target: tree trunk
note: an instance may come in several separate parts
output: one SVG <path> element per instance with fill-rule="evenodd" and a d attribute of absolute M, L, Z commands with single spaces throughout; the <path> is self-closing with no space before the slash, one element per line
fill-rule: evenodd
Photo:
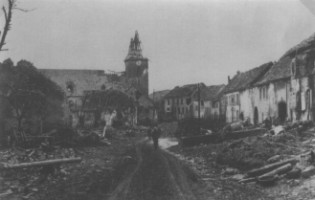
<path fill-rule="evenodd" d="M 22 118 L 20 117 L 17 118 L 18 124 L 18 130 L 21 130 L 22 126 Z"/>

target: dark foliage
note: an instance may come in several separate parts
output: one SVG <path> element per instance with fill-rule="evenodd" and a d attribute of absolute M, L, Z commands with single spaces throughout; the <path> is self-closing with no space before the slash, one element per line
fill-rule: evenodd
<path fill-rule="evenodd" d="M 33 64 L 25 60 L 19 61 L 15 67 L 13 63 L 9 58 L 0 65 L 0 96 L 3 102 L 7 102 L 12 115 L 17 120 L 18 128 L 21 129 L 23 120 L 36 118 L 41 120 L 44 124 L 46 119 L 61 119 L 62 115 L 62 104 L 64 96 L 62 89 L 49 79 L 40 73 L 33 65 Z M 6 118 L 10 117 L 8 111 L 5 117 Z"/>

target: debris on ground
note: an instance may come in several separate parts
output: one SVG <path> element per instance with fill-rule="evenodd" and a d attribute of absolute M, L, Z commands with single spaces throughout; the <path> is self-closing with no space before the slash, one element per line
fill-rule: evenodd
<path fill-rule="evenodd" d="M 114 137 L 110 140 L 105 138 L 97 137 L 101 140 L 96 143 L 84 141 L 83 145 L 74 145 L 72 140 L 79 135 L 87 138 L 101 135 L 102 131 L 97 129 L 85 130 L 64 129 L 60 132 L 57 129 L 48 133 L 54 135 L 56 139 L 53 143 L 42 142 L 35 146 L 27 149 L 19 147 L 12 149 L 4 149 L 0 150 L 0 163 L 2 163 L 0 171 L 0 199 L 27 199 L 31 200 L 52 199 L 64 200 L 73 199 L 106 199 L 116 179 L 114 175 L 117 161 L 125 151 L 134 145 L 134 142 L 144 135 L 137 135 L 133 138 L 125 137 L 125 130 L 114 130 Z M 129 155 L 123 157 L 123 164 L 130 163 L 134 163 L 134 157 Z M 66 134 L 67 130 L 74 130 L 62 137 L 61 132 Z M 136 133 L 142 132 L 137 130 Z M 98 144 L 100 142 L 105 144 Z M 128 153 L 133 152 L 129 150 Z"/>
<path fill-rule="evenodd" d="M 312 122 L 309 121 L 305 122 L 286 123 L 282 125 L 274 126 L 270 129 L 259 135 L 253 136 L 249 135 L 242 138 L 230 140 L 223 140 L 222 142 L 213 144 L 201 144 L 191 147 L 171 147 L 169 150 L 181 156 L 189 162 L 193 163 L 200 172 L 202 177 L 207 180 L 211 180 L 226 179 L 235 181 L 245 185 L 253 185 L 253 183 L 258 186 L 262 186 L 261 191 L 268 191 L 273 198 L 276 196 L 281 200 L 284 195 L 284 191 L 288 192 L 286 197 L 291 195 L 293 200 L 296 195 L 289 188 L 296 187 L 307 183 L 310 178 L 312 180 L 315 174 L 315 153 L 312 151 L 315 146 L 315 129 Z M 241 127 L 241 123 L 237 123 L 234 128 L 241 128 L 241 131 L 254 129 L 257 127 Z M 226 136 L 230 135 L 234 132 L 231 130 L 231 126 L 226 126 L 226 132 L 220 132 Z M 301 192 L 293 191 L 301 195 Z M 283 191 L 280 194 L 277 190 Z M 265 188 L 265 186 L 274 186 L 270 187 Z"/>

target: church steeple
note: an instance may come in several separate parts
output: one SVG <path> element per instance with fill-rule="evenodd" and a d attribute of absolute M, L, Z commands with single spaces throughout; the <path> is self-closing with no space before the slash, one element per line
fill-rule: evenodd
<path fill-rule="evenodd" d="M 148 58 L 146 58 L 142 56 L 141 42 L 138 32 L 136 30 L 134 37 L 130 39 L 129 49 L 128 53 L 124 61 L 125 63 L 125 75 L 128 86 L 129 85 L 133 87 L 140 93 L 143 95 L 148 95 L 149 84 L 148 69 Z"/>
<path fill-rule="evenodd" d="M 141 41 L 140 41 L 138 32 L 136 30 L 134 38 L 131 38 L 130 44 L 129 46 L 129 50 L 127 55 L 125 59 L 125 61 L 131 59 L 136 59 L 143 58 L 142 53 L 141 45 Z"/>
<path fill-rule="evenodd" d="M 136 30 L 135 34 L 133 42 L 134 40 L 134 46 L 136 50 L 141 50 L 141 46 L 139 45 L 141 45 L 141 41 L 140 41 L 138 32 Z"/>

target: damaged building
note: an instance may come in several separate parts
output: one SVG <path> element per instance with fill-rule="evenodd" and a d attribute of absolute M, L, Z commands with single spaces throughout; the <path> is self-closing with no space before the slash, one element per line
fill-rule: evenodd
<path fill-rule="evenodd" d="M 48 77 L 59 85 L 66 92 L 65 113 L 64 121 L 75 127 L 81 124 L 95 124 L 99 120 L 94 117 L 89 117 L 89 122 L 82 122 L 82 116 L 87 116 L 90 111 L 82 106 L 84 105 L 83 99 L 86 94 L 95 95 L 100 92 L 104 92 L 110 90 L 116 90 L 125 94 L 135 102 L 132 106 L 138 107 L 133 111 L 137 110 L 135 122 L 151 119 L 153 115 L 151 110 L 154 109 L 153 102 L 149 99 L 148 94 L 149 87 L 148 70 L 149 68 L 148 59 L 142 55 L 142 50 L 141 43 L 138 32 L 136 31 L 135 36 L 131 39 L 128 52 L 126 58 L 124 59 L 125 67 L 125 71 L 121 72 L 111 72 L 113 71 L 106 72 L 103 70 L 60 69 L 40 69 L 41 73 Z M 91 123 L 90 119 L 95 119 Z"/>
<path fill-rule="evenodd" d="M 232 79 L 228 78 L 228 84 L 224 91 L 224 96 L 226 103 L 226 122 L 234 122 L 240 120 L 249 119 L 253 120 L 255 109 L 256 104 L 260 104 L 260 102 L 256 100 L 257 95 L 253 87 L 256 81 L 260 79 L 271 67 L 272 63 L 268 63 L 250 70 L 245 72 L 238 72 Z"/>
<path fill-rule="evenodd" d="M 281 123 L 287 121 L 299 121 L 314 120 L 314 72 L 315 48 L 314 50 L 315 35 L 312 36 L 289 50 L 275 63 L 267 63 L 257 68 L 241 73 L 236 74 L 229 83 L 226 88 L 224 97 L 227 103 L 226 112 L 226 116 L 227 122 L 232 122 L 240 120 L 249 120 L 252 124 L 261 123 L 268 118 L 275 122 Z"/>
<path fill-rule="evenodd" d="M 224 89 L 225 85 L 221 85 L 207 86 L 203 83 L 199 83 L 195 84 L 190 84 L 182 86 L 178 86 L 165 95 L 164 100 L 164 112 L 167 118 L 179 120 L 186 118 L 205 118 L 209 117 L 216 118 L 220 117 L 223 112 L 224 112 L 222 108 L 220 98 Z"/>

